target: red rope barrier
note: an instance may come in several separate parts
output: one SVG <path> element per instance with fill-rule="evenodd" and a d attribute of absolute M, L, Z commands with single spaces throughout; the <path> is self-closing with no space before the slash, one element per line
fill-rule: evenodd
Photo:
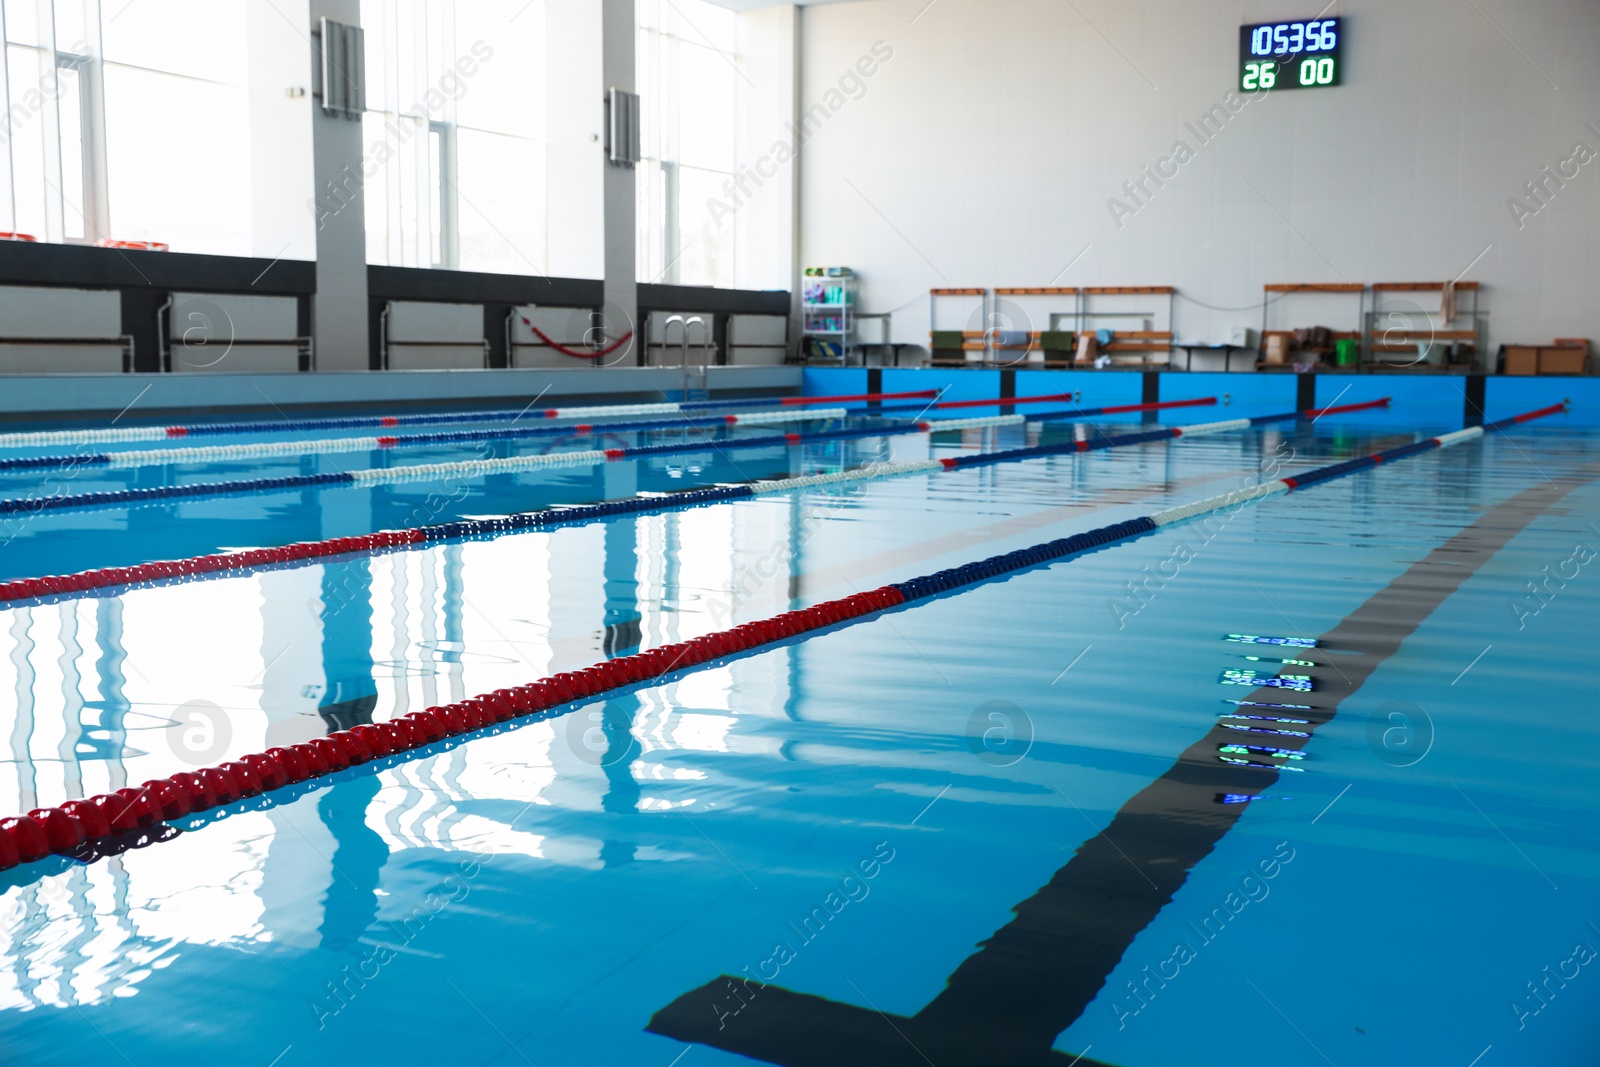
<path fill-rule="evenodd" d="M 589 351 L 573 349 L 555 341 L 534 325 L 525 317 L 521 317 L 524 323 L 534 335 L 540 339 L 544 344 L 558 352 L 575 358 L 588 359 L 597 359 L 602 358 L 618 350 L 633 338 L 633 330 L 629 331 L 607 347 L 599 350 Z"/>

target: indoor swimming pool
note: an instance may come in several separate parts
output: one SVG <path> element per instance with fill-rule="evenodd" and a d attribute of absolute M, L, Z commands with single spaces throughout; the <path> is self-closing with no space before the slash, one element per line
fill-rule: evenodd
<path fill-rule="evenodd" d="M 1461 412 L 1405 403 L 1165 437 L 1154 430 L 1287 413 L 1295 407 L 1238 393 L 1199 405 L 1084 416 L 1083 409 L 1131 401 L 1083 387 L 1081 399 L 1015 408 L 1060 417 L 985 424 L 995 407 L 930 410 L 926 398 L 777 405 L 556 417 L 428 424 L 295 426 L 210 437 L 5 439 L 0 468 L 0 502 L 74 498 L 71 506 L 0 505 L 1 813 L 18 815 L 378 724 L 625 657 L 654 675 L 384 757 L 370 728 L 371 762 L 163 819 L 0 872 L 0 1041 L 6 1063 L 150 1065 L 179 1059 L 271 1066 L 362 1063 L 713 1066 L 1068 1064 L 1161 1067 L 1567 1063 L 1590 1056 L 1600 1038 L 1600 811 L 1593 638 L 1600 623 L 1600 430 L 1560 412 L 1457 443 Z M 1380 452 L 1389 461 L 1271 495 L 1251 488 Z M 755 647 L 638 656 L 739 627 Z M 967 565 L 1096 530 L 1115 532 L 988 570 Z M 768 620 L 850 597 L 859 617 L 812 616 L 779 634 Z M 225 445 L 273 447 L 130 461 L 117 455 Z M 1221 494 L 1231 503 L 1200 517 L 1141 520 Z M 947 461 L 1027 447 L 1040 453 L 971 468 Z M 1563 403 L 1531 385 L 1525 402 L 1492 418 Z M 84 574 L 74 585 L 22 586 L 24 579 Z M 369 534 L 424 528 L 436 533 L 373 543 Z"/>

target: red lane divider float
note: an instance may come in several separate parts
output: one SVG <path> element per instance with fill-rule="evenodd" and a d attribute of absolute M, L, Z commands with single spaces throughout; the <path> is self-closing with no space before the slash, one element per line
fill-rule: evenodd
<path fill-rule="evenodd" d="M 901 405 L 883 406 L 875 412 L 885 414 L 916 410 L 924 413 L 941 410 L 952 410 L 1046 403 L 1075 403 L 1080 394 L 1066 393 L 1033 397 L 1010 397 L 940 402 L 927 405 Z M 1216 405 L 1216 397 L 1099 407 L 1091 409 L 1057 411 L 1041 416 L 1028 416 L 1029 420 L 1069 418 L 1080 415 L 1118 414 L 1200 406 Z"/>
<path fill-rule="evenodd" d="M 931 406 L 935 410 L 947 410 L 1004 405 L 1016 405 L 1059 402 L 1074 402 L 1079 393 L 1069 393 L 1037 396 L 988 399 L 941 401 Z M 1106 406 L 1098 410 L 1106 414 L 1145 410 L 1145 405 Z M 1198 406 L 1215 403 L 1215 397 L 1203 400 L 1166 402 L 1169 407 Z"/>
<path fill-rule="evenodd" d="M 874 402 L 892 399 L 904 399 L 933 398 L 939 395 L 939 391 L 930 389 L 920 391 L 888 393 L 808 397 L 792 397 L 782 398 L 779 402 L 784 406 L 807 405 L 855 402 Z"/>
<path fill-rule="evenodd" d="M 373 761 L 530 716 L 559 713 L 588 700 L 700 666 L 913 603 L 955 593 L 999 577 L 1045 565 L 1149 534 L 1171 524 L 1310 486 L 1476 438 L 1567 409 L 1563 404 L 1388 450 L 1004 554 L 689 640 L 602 662 L 586 668 L 374 724 L 357 726 L 308 742 L 266 750 L 194 772 L 183 772 L 104 794 L 0 820 L 0 871 L 57 854 L 87 859 L 157 825 Z"/>
<path fill-rule="evenodd" d="M 898 588 L 890 586 L 600 664 L 379 723 L 341 730 L 309 742 L 274 748 L 193 772 L 181 772 L 132 787 L 0 820 L 0 871 L 57 854 L 86 860 L 120 850 L 130 841 L 149 844 L 153 838 L 139 835 L 163 822 L 184 817 L 524 717 L 566 710 L 603 693 L 639 684 L 891 608 L 905 602 Z"/>
<path fill-rule="evenodd" d="M 798 446 L 804 444 L 1001 425 L 1056 418 L 1081 418 L 1100 413 L 1102 409 L 1080 409 L 1070 412 L 999 416 L 962 420 L 946 420 L 937 425 L 924 419 L 916 422 L 886 421 L 878 426 L 811 433 L 745 437 L 716 441 L 700 441 L 438 463 L 223 481 L 0 499 L 0 515 L 84 507 L 119 507 L 167 500 L 315 487 L 370 486 L 440 478 L 454 474 L 475 477 L 553 468 L 578 466 L 710 450 L 721 454 L 731 450 Z M 1133 406 L 1122 410 L 1145 410 L 1214 402 L 1214 397 L 1205 401 L 1182 401 Z M 742 421 L 792 419 L 793 412 L 746 415 Z M 819 419 L 846 411 L 840 407 L 800 414 Z M 26 464 L 31 460 L 11 459 L 5 464 Z"/>
<path fill-rule="evenodd" d="M 0 581 L 0 604 L 154 584 L 161 584 L 252 572 L 258 569 L 311 564 L 347 555 L 369 556 L 461 539 L 537 531 L 631 514 L 643 514 L 752 498 L 763 483 L 691 489 L 663 496 L 643 497 L 375 533 L 118 567 L 98 568 L 70 574 Z M 1358 404 L 1240 419 L 1226 423 L 1108 436 L 1059 445 L 1026 447 L 936 460 L 946 470 L 1055 455 L 1130 446 L 1193 435 L 1202 430 L 1229 429 L 1280 421 L 1354 412 L 1388 405 L 1388 398 Z M 1136 405 L 1140 411 L 1160 405 Z"/>
<path fill-rule="evenodd" d="M 831 397 L 755 397 L 738 399 L 536 409 L 529 405 L 520 409 L 337 417 L 314 419 L 218 423 L 144 427 L 115 427 L 0 433 L 0 447 L 33 447 L 54 444 L 133 442 L 147 442 L 194 437 L 228 436 L 287 431 L 300 433 L 315 430 L 507 422 L 526 420 L 605 418 L 624 416 L 700 412 L 732 407 L 805 406 L 835 402 Z M 894 393 L 864 394 L 846 399 L 860 401 L 915 399 L 932 395 L 932 390 Z"/>

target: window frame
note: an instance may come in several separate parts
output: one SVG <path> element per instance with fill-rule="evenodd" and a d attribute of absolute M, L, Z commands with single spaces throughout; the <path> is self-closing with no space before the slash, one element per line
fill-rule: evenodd
<path fill-rule="evenodd" d="M 43 123 L 45 204 L 44 233 L 31 236 L 48 243 L 92 245 L 109 236 L 110 220 L 101 29 L 103 16 L 101 0 L 67 0 L 83 6 L 87 36 L 82 53 L 61 49 L 56 30 L 58 0 L 38 0 L 37 44 L 12 39 L 9 14 L 0 2 L 0 76 L 4 81 L 5 114 L 12 112 L 11 61 L 13 49 L 34 54 L 41 72 L 49 74 L 49 89 L 39 86 L 48 98 L 36 117 Z M 69 236 L 72 225 L 66 188 L 62 71 L 70 70 L 76 75 L 78 100 L 79 172 L 72 183 L 78 190 L 77 212 L 82 224 L 82 236 Z M 12 231 L 19 229 L 16 188 L 14 137 L 7 137 L 5 158 L 7 206 Z"/>
<path fill-rule="evenodd" d="M 639 196 L 640 210 L 653 210 L 659 202 L 660 248 L 655 247 L 655 219 L 640 217 L 638 225 L 638 280 L 669 284 L 682 284 L 682 266 L 689 250 L 684 245 L 684 217 L 681 195 L 683 167 L 737 181 L 739 131 L 736 108 L 732 135 L 734 148 L 732 169 L 726 171 L 682 161 L 682 123 L 681 64 L 684 45 L 738 66 L 740 58 L 736 31 L 733 50 L 725 50 L 688 20 L 671 0 L 665 0 L 636 26 L 638 46 L 637 83 L 646 100 L 645 117 L 656 121 L 655 129 L 646 128 L 642 142 L 641 175 L 650 174 L 659 182 L 658 196 Z M 711 284 L 735 287 L 738 277 L 738 248 L 735 240 L 725 277 Z M 645 4 L 653 0 L 641 0 L 641 15 Z M 741 91 L 735 79 L 734 93 Z"/>

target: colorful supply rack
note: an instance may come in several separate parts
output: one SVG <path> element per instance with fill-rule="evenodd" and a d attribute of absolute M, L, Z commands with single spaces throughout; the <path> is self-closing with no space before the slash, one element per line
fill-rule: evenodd
<path fill-rule="evenodd" d="M 848 363 L 856 300 L 856 276 L 850 267 L 811 267 L 804 270 L 802 297 L 802 331 L 808 359 L 819 359 Z"/>

